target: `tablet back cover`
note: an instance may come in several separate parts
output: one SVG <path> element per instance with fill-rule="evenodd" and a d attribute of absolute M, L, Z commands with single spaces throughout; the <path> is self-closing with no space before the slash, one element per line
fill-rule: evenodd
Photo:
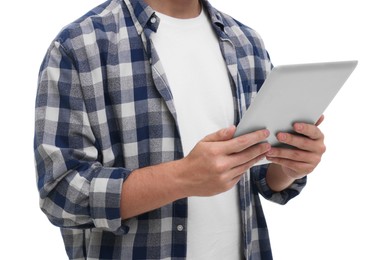
<path fill-rule="evenodd" d="M 243 116 L 237 127 L 235 136 L 239 136 L 248 133 L 261 129 L 267 128 L 271 134 L 267 140 L 271 145 L 276 146 L 280 145 L 275 137 L 278 132 L 291 132 L 293 123 L 298 122 L 304 122 L 314 124 L 324 112 L 333 99 L 351 74 L 357 65 L 357 61 L 340 61 L 336 62 L 330 62 L 290 65 L 283 65 L 275 67 L 271 72 L 262 86 L 248 109 Z M 259 164 L 268 163 L 267 159 L 259 162 Z"/>

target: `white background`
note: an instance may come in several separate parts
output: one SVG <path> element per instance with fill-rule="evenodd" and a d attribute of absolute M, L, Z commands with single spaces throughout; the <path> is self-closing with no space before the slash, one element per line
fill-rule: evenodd
<path fill-rule="evenodd" d="M 390 87 L 389 73 L 390 47 L 389 32 L 390 18 L 385 0 L 334 0 L 322 1 L 304 0 L 253 1 L 210 0 L 215 6 L 258 31 L 263 38 L 274 65 L 292 63 L 358 59 L 360 64 L 325 114 L 326 119 L 321 128 L 326 135 L 327 151 L 321 164 L 309 179 L 308 185 L 301 195 L 284 206 L 263 202 L 268 222 L 275 260 L 365 259 L 382 260 L 390 259 L 389 160 L 390 134 L 389 129 L 390 95 L 386 88 Z M 2 259 L 66 259 L 59 230 L 50 224 L 39 208 L 33 157 L 34 103 L 38 70 L 46 50 L 52 40 L 61 28 L 101 2 L 101 0 L 34 0 L 2 1 L 0 52 L 1 80 L 0 111 L 1 115 L 0 142 L 2 150 L 1 161 L 2 184 L 0 189 L 1 209 L 0 217 L 2 242 Z"/>

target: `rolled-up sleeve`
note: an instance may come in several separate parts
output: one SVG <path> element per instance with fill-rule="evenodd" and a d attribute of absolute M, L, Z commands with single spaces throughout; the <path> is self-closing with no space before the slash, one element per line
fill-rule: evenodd
<path fill-rule="evenodd" d="M 95 137 L 95 133 L 91 125 L 80 83 L 80 74 L 75 65 L 73 60 L 59 42 L 53 42 L 42 64 L 39 76 L 35 112 L 35 125 L 34 148 L 37 178 L 37 184 L 40 196 L 40 205 L 42 210 L 53 224 L 60 227 L 85 228 L 97 227 L 109 231 L 119 233 L 125 233 L 120 216 L 120 200 L 122 184 L 130 173 L 129 169 L 103 166 L 102 162 L 105 152 Z"/>
<path fill-rule="evenodd" d="M 262 165 L 260 166 L 256 166 L 251 169 L 251 179 L 258 193 L 262 195 L 266 199 L 282 205 L 286 204 L 290 200 L 300 194 L 300 193 L 305 186 L 307 181 L 307 177 L 306 176 L 300 179 L 294 181 L 289 187 L 282 191 L 278 192 L 274 192 L 268 185 L 266 181 L 266 176 L 268 168 L 268 165 Z"/>

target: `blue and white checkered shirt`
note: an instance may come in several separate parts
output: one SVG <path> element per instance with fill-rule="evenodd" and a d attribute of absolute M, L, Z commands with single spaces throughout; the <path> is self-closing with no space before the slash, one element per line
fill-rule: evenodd
<path fill-rule="evenodd" d="M 154 11 L 141 0 L 113 0 L 105 2 L 63 29 L 51 44 L 40 70 L 36 106 L 36 118 L 34 147 L 41 208 L 53 224 L 60 227 L 65 244 L 66 251 L 70 259 L 186 259 L 186 241 L 187 199 L 181 199 L 163 207 L 130 219 L 122 220 L 120 216 L 120 198 L 122 183 L 133 170 L 144 167 L 182 158 L 183 154 L 180 137 L 177 130 L 175 107 L 165 74 L 155 50 L 148 37 L 158 29 L 159 20 Z M 207 1 L 202 0 L 220 43 L 221 51 L 228 68 L 234 94 L 236 118 L 237 123 L 271 69 L 271 63 L 261 40 L 255 31 L 213 8 Z M 257 166 L 247 172 L 239 183 L 239 190 L 242 226 L 243 256 L 247 259 L 272 259 L 267 227 L 258 194 L 282 205 L 298 194 L 307 182 L 305 178 L 297 181 L 287 189 L 278 193 L 271 192 L 265 181 L 266 166 Z"/>

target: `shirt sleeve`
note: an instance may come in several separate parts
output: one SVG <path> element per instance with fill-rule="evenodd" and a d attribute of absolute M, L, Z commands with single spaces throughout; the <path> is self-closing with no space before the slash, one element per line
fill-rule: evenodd
<path fill-rule="evenodd" d="M 274 192 L 268 185 L 266 181 L 266 176 L 268 168 L 268 164 L 264 165 L 256 166 L 251 168 L 251 179 L 258 193 L 259 193 L 266 199 L 282 205 L 286 204 L 290 200 L 300 194 L 300 193 L 305 186 L 307 181 L 307 177 L 306 176 L 300 179 L 294 181 L 289 187 L 282 191 L 278 192 Z"/>
<path fill-rule="evenodd" d="M 37 184 L 40 196 L 40 206 L 42 210 L 53 224 L 60 227 L 87 228 L 95 227 L 120 234 L 128 232 L 123 225 L 120 216 L 120 200 L 122 184 L 130 173 L 128 169 L 103 166 L 101 162 L 104 152 L 95 138 L 94 129 L 90 124 L 89 115 L 86 110 L 85 99 L 80 84 L 80 68 L 76 69 L 75 62 L 59 42 L 53 42 L 46 55 L 39 73 L 35 112 L 35 125 L 34 150 L 37 178 Z"/>

